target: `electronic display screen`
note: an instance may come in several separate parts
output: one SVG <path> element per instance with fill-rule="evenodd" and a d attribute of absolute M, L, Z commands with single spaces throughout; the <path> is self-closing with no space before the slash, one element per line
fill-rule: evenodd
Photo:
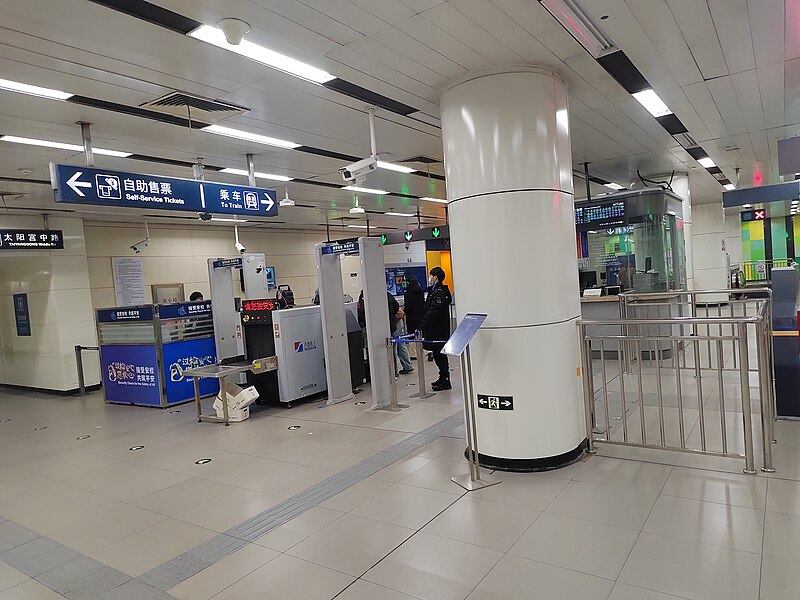
<path fill-rule="evenodd" d="M 267 284 L 267 288 L 271 290 L 276 288 L 275 273 L 275 267 L 271 266 L 267 266 L 265 269 L 265 275 Z"/>
<path fill-rule="evenodd" d="M 243 300 L 241 304 L 243 312 L 259 312 L 272 311 L 276 308 L 274 300 L 264 299 L 260 299 L 258 300 Z"/>
<path fill-rule="evenodd" d="M 741 211 L 741 222 L 748 222 L 762 220 L 766 219 L 766 209 L 756 209 L 758 210 Z"/>
<path fill-rule="evenodd" d="M 607 205 L 600 205 L 575 208 L 575 223 L 578 225 L 610 221 L 618 221 L 625 218 L 625 202 L 615 202 Z"/>

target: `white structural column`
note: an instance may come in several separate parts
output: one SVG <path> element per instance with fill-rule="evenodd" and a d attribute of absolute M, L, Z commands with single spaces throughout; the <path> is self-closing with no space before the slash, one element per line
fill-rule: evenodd
<path fill-rule="evenodd" d="M 674 192 L 682 199 L 683 228 L 686 269 L 686 288 L 690 290 L 694 289 L 694 271 L 693 248 L 693 240 L 692 236 L 693 228 L 693 217 L 689 184 L 689 178 L 687 174 L 676 174 L 673 179 L 672 187 Z"/>
<path fill-rule="evenodd" d="M 726 228 L 723 208 L 721 202 L 695 205 L 693 209 L 693 228 L 692 232 L 695 284 L 695 289 L 728 289 L 728 257 L 725 246 Z M 709 295 L 701 297 L 700 301 L 709 303 L 726 301 L 728 296 L 724 295 L 713 296 Z"/>
<path fill-rule="evenodd" d="M 481 463 L 501 469 L 534 470 L 567 464 L 580 456 L 586 436 L 581 389 L 579 348 L 576 322 L 581 312 L 577 277 L 571 154 L 566 86 L 557 74 L 546 68 L 524 67 L 478 73 L 449 85 L 442 95 L 441 106 L 453 267 L 457 285 L 456 303 L 459 319 L 468 312 L 487 313 L 489 317 L 471 345 L 475 394 L 513 397 L 513 410 L 492 410 L 479 406 L 476 417 Z"/>

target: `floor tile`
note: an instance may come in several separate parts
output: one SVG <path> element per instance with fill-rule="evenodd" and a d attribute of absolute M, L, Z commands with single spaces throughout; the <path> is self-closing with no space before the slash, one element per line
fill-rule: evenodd
<path fill-rule="evenodd" d="M 510 550 L 510 554 L 614 580 L 617 578 L 638 536 L 638 531 L 554 514 L 544 513 L 539 517 Z"/>
<path fill-rule="evenodd" d="M 569 479 L 560 478 L 555 472 L 537 473 L 511 473 L 496 471 L 492 476 L 500 480 L 501 484 L 476 490 L 468 494 L 473 498 L 498 502 L 513 505 L 538 511 L 543 511 L 569 483 Z"/>
<path fill-rule="evenodd" d="M 468 597 L 469 600 L 565 600 L 569 599 L 592 600 L 606 600 L 614 582 L 582 573 L 510 555 L 506 555 L 480 583 Z"/>
<path fill-rule="evenodd" d="M 131 580 L 101 595 L 97 600 L 171 600 L 170 596 L 164 592 L 138 580 Z"/>
<path fill-rule="evenodd" d="M 656 503 L 644 527 L 644 531 L 651 533 L 753 552 L 761 553 L 764 530 L 764 511 L 760 510 L 668 496 L 661 496 Z"/>
<path fill-rule="evenodd" d="M 664 465 L 627 460 L 599 457 L 595 457 L 585 464 L 585 467 L 573 478 L 577 481 L 608 485 L 617 487 L 634 488 L 638 490 L 648 489 L 657 494 L 670 474 L 671 467 Z"/>
<path fill-rule="evenodd" d="M 332 509 L 347 512 L 352 510 L 366 501 L 391 487 L 392 483 L 384 480 L 376 479 L 374 475 L 348 488 L 342 492 L 322 503 L 321 506 Z"/>
<path fill-rule="evenodd" d="M 357 580 L 336 597 L 336 600 L 417 600 L 416 598 L 364 580 Z"/>
<path fill-rule="evenodd" d="M 676 467 L 670 474 L 662 491 L 663 495 L 673 496 L 750 508 L 764 509 L 767 493 L 767 479 L 760 477 L 754 477 L 743 474 L 731 474 L 695 469 L 691 469 Z"/>
<path fill-rule="evenodd" d="M 30 577 L 8 565 L 3 562 L 0 562 L 0 591 L 2 591 L 20 584 L 30 579 Z"/>
<path fill-rule="evenodd" d="M 170 594 L 179 600 L 207 600 L 251 573 L 271 560 L 279 556 L 278 552 L 251 543 L 174 587 L 169 590 Z"/>
<path fill-rule="evenodd" d="M 51 590 L 37 581 L 31 579 L 25 582 L 0 592 L 0 600 L 63 600 L 63 596 Z"/>
<path fill-rule="evenodd" d="M 168 519 L 113 543 L 94 553 L 93 558 L 132 576 L 138 576 L 216 535 L 213 531 L 173 519 Z"/>
<path fill-rule="evenodd" d="M 458 499 L 458 495 L 422 488 L 400 484 L 396 484 L 386 490 L 369 499 L 350 512 L 354 514 L 413 529 L 419 529 Z"/>
<path fill-rule="evenodd" d="M 198 478 L 191 478 L 131 502 L 131 503 L 142 508 L 171 517 L 203 503 L 211 500 L 220 496 L 230 489 L 230 486 L 216 482 Z"/>
<path fill-rule="evenodd" d="M 176 515 L 174 518 L 222 533 L 248 519 L 283 501 L 284 499 L 241 488 L 232 488 L 227 492 Z"/>
<path fill-rule="evenodd" d="M 800 516 L 800 482 L 777 479 L 770 479 L 769 484 L 767 498 L 767 510 L 777 512 L 796 515 Z M 797 456 L 800 460 L 800 455 Z"/>
<path fill-rule="evenodd" d="M 566 487 L 547 508 L 547 512 L 585 519 L 607 524 L 639 530 L 644 524 L 657 498 L 649 489 L 642 491 L 621 487 L 577 481 L 572 481 Z"/>
<path fill-rule="evenodd" d="M 424 533 L 418 533 L 364 575 L 362 579 L 426 600 L 462 600 L 495 564 L 502 557 L 501 553 L 460 542 Z"/>
<path fill-rule="evenodd" d="M 349 514 L 343 516 L 310 536 L 300 543 L 288 550 L 288 554 L 355 576 L 361 576 L 412 535 L 414 530 L 355 515 Z"/>
<path fill-rule="evenodd" d="M 647 533 L 643 532 L 639 537 L 619 577 L 619 581 L 635 586 L 695 600 L 752 600 L 758 597 L 759 576 L 761 557 L 757 554 Z"/>
<path fill-rule="evenodd" d="M 520 507 L 482 500 L 472 495 L 465 495 L 422 529 L 425 532 L 495 550 L 505 552 L 511 547 L 534 521 L 541 512 Z"/>
<path fill-rule="evenodd" d="M 785 600 L 796 597 L 800 588 L 800 562 L 792 561 L 768 556 L 764 556 L 762 564 L 760 600 Z"/>
<path fill-rule="evenodd" d="M 334 597 L 355 579 L 351 576 L 284 554 L 272 560 L 215 596 L 213 600 L 262 600 L 266 598 L 285 599 L 294 598 L 305 600 L 329 600 Z"/>
<path fill-rule="evenodd" d="M 450 477 L 469 474 L 469 464 L 465 461 L 456 462 L 440 459 L 435 459 L 418 469 L 400 481 L 405 485 L 410 485 L 452 493 L 462 493 L 464 489 L 452 481 Z"/>
<path fill-rule="evenodd" d="M 125 502 L 131 502 L 186 480 L 189 476 L 151 467 L 147 472 L 131 478 L 98 488 L 96 493 Z"/>
<path fill-rule="evenodd" d="M 341 517 L 345 513 L 320 506 L 316 506 L 308 510 L 284 524 L 258 538 L 254 543 L 270 548 L 279 552 L 284 552 L 302 541 L 322 528 Z"/>
<path fill-rule="evenodd" d="M 607 600 L 682 600 L 675 596 L 669 595 L 663 593 L 632 586 L 619 582 L 617 582 Z"/>
<path fill-rule="evenodd" d="M 764 556 L 771 556 L 795 561 L 800 555 L 800 516 L 767 511 L 766 515 L 763 551 Z"/>
<path fill-rule="evenodd" d="M 379 471 L 372 477 L 389 482 L 398 482 L 407 477 L 430 462 L 435 459 L 427 457 L 411 455 L 400 460 L 390 465 Z"/>

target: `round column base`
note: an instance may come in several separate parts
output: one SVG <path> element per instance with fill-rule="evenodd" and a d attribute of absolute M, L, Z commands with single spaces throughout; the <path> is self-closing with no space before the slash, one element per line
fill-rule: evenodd
<path fill-rule="evenodd" d="M 487 469 L 511 472 L 537 472 L 553 470 L 568 466 L 578 461 L 583 455 L 587 447 L 587 440 L 584 439 L 576 448 L 565 453 L 556 456 L 531 459 L 513 459 L 489 456 L 479 453 L 479 460 L 480 466 Z M 465 449 L 465 456 L 468 460 L 468 449 Z"/>

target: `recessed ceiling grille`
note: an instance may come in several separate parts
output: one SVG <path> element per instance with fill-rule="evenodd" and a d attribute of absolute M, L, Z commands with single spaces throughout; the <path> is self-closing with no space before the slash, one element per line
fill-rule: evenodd
<path fill-rule="evenodd" d="M 173 91 L 166 95 L 141 105 L 143 107 L 153 110 L 187 118 L 191 116 L 192 120 L 204 121 L 213 123 L 248 112 L 247 108 L 221 101 L 203 97 L 183 92 Z"/>
<path fill-rule="evenodd" d="M 686 149 L 698 146 L 697 141 L 687 132 L 676 134 L 673 137 L 680 143 L 682 147 Z"/>

